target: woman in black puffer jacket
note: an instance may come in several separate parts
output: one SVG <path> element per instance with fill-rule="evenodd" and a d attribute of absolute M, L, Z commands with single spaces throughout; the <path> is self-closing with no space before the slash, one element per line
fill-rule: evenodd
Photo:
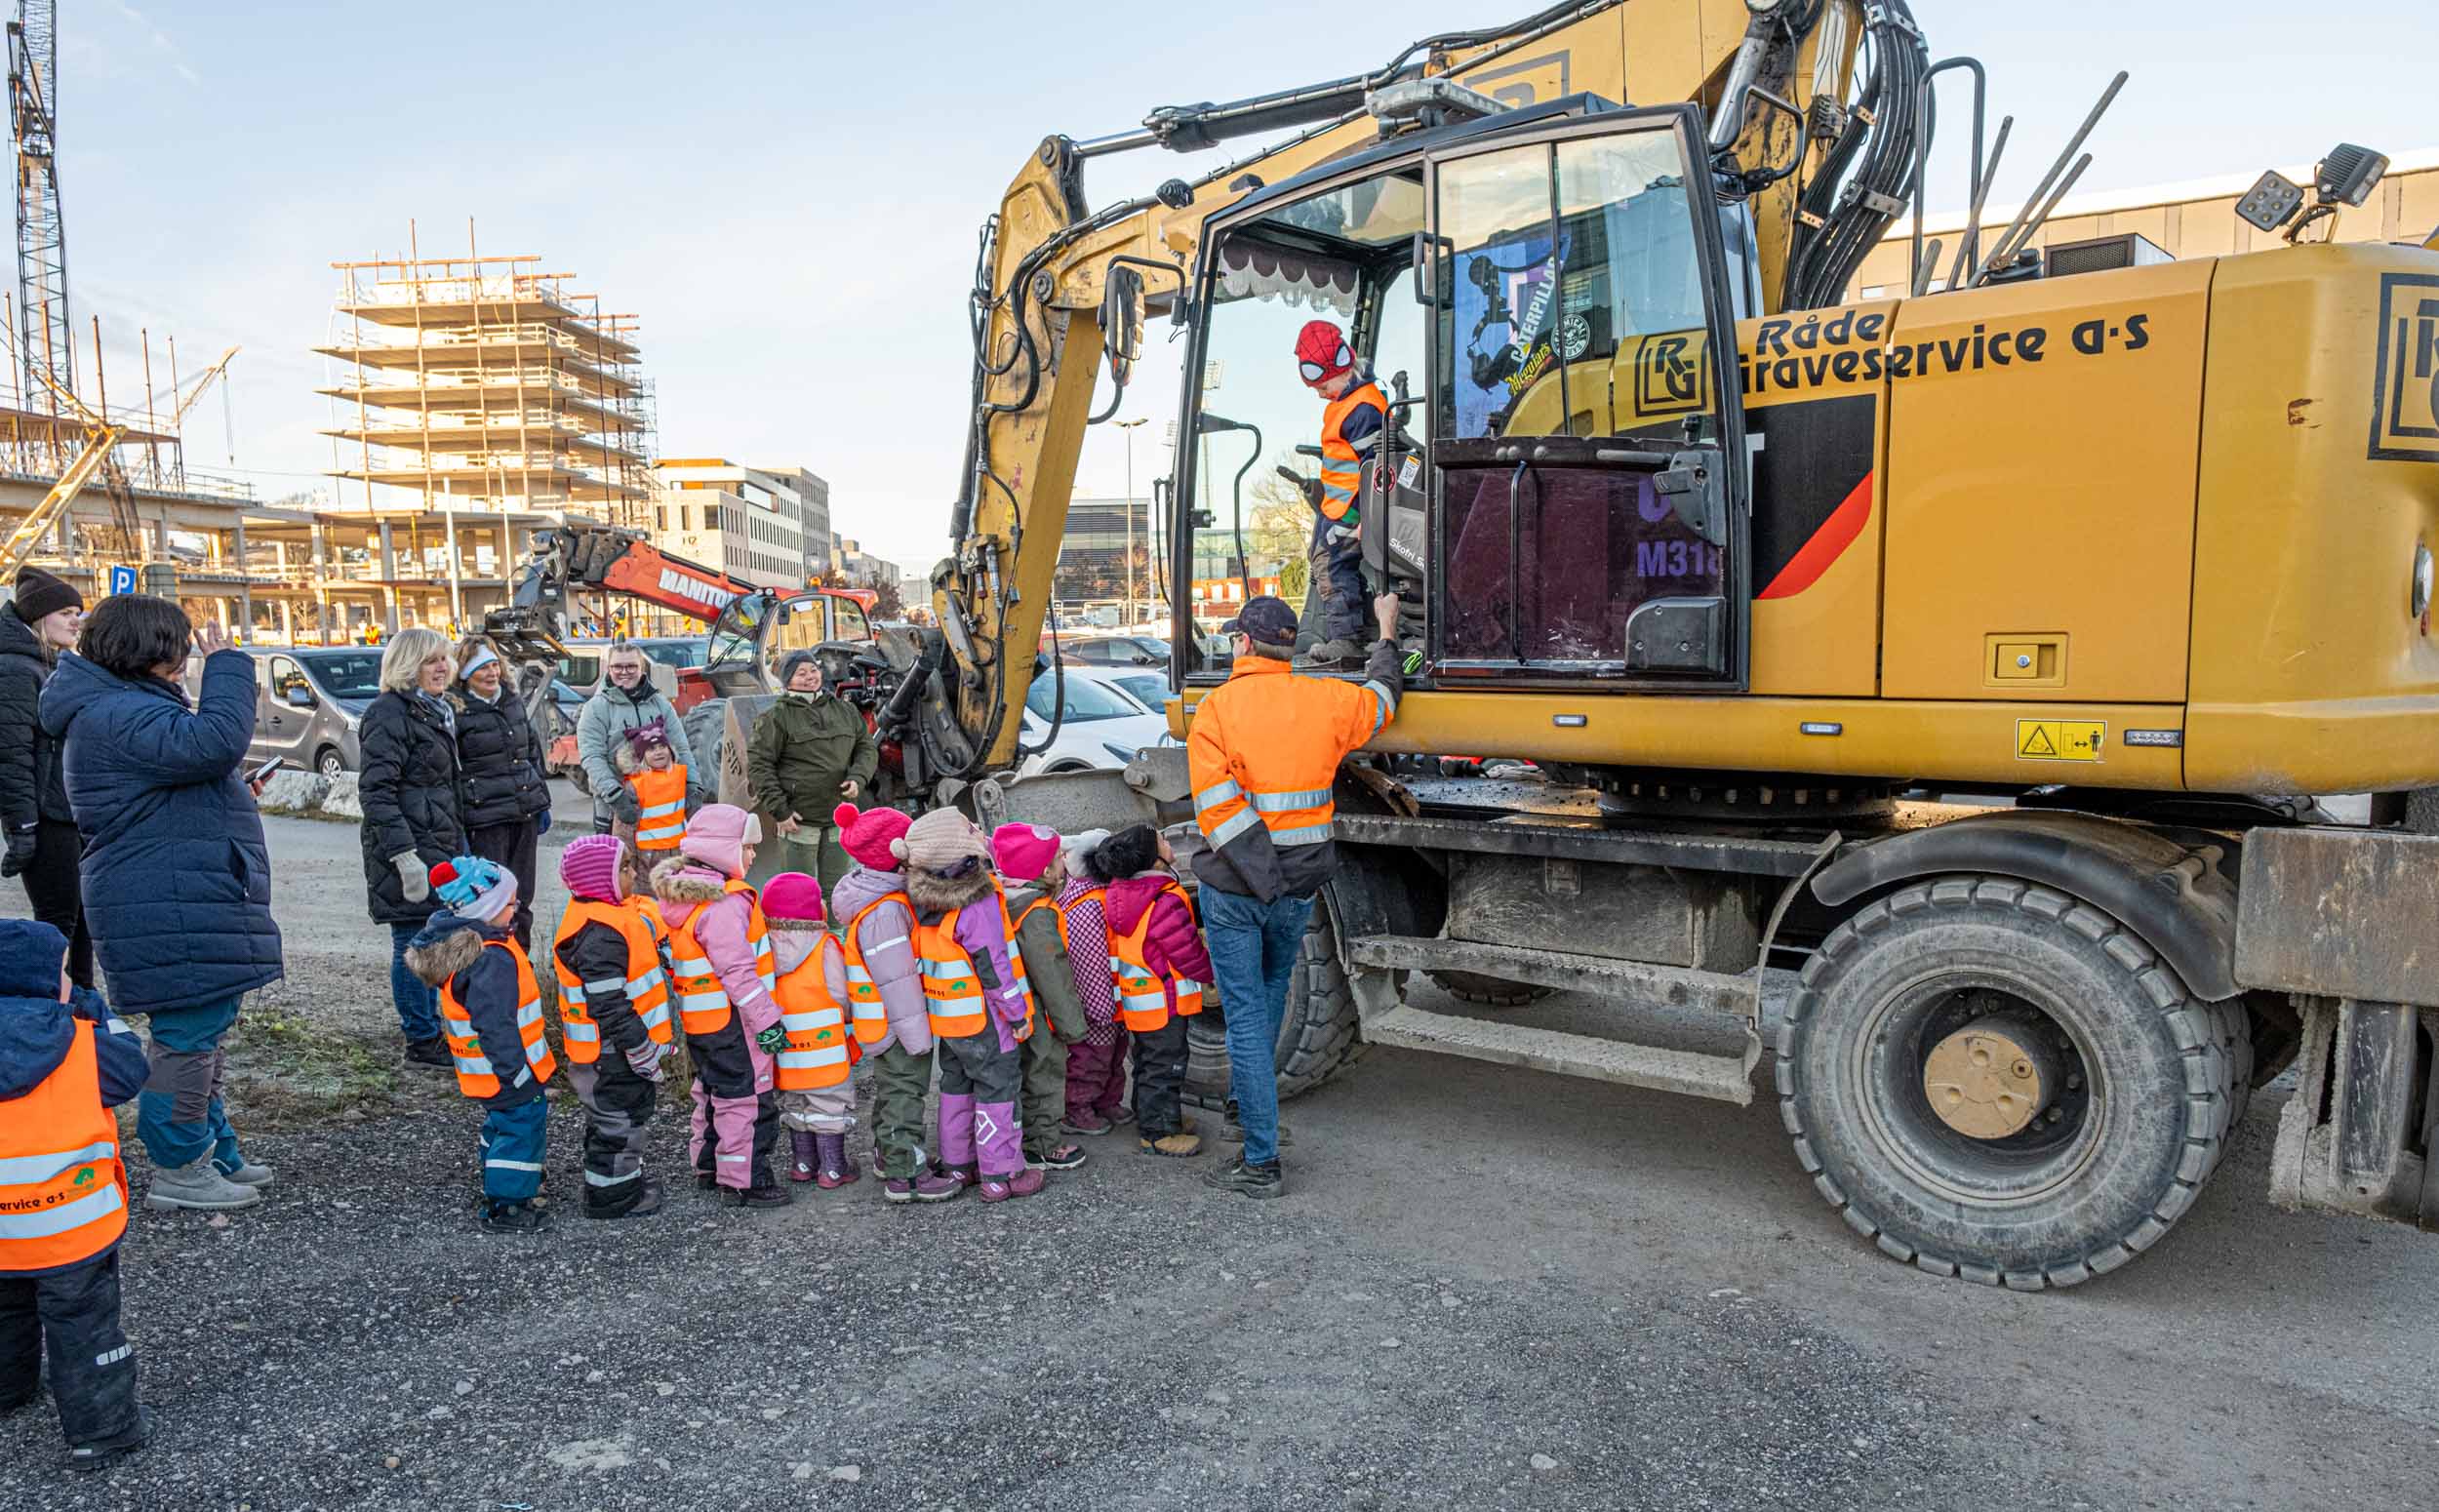
<path fill-rule="evenodd" d="M 490 639 L 476 635 L 458 644 L 459 680 L 449 698 L 456 713 L 460 816 L 473 854 L 499 862 L 515 874 L 519 894 L 512 926 L 514 935 L 530 955 L 539 836 L 550 824 L 544 750 L 523 702 L 505 677 L 508 667 Z"/>
<path fill-rule="evenodd" d="M 393 936 L 391 984 L 411 1064 L 446 1070 L 455 1065 L 439 1031 L 436 993 L 404 966 L 405 948 L 436 907 L 427 876 L 431 867 L 466 852 L 465 836 L 460 813 L 455 715 L 446 696 L 455 668 L 449 642 L 435 630 L 407 629 L 391 639 L 382 655 L 380 694 L 360 718 L 362 848 L 371 918 L 390 927 Z"/>

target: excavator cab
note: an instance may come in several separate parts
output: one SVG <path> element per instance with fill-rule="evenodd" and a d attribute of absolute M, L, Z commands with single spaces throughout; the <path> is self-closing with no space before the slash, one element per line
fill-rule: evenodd
<path fill-rule="evenodd" d="M 1315 516 L 1296 479 L 1318 469 L 1323 402 L 1299 378 L 1293 345 L 1305 321 L 1336 320 L 1393 412 L 1386 438 L 1362 468 L 1357 509 L 1371 584 L 1397 586 L 1407 610 L 1400 628 L 1428 687 L 1581 685 L 1606 690 L 1741 690 L 1747 670 L 1749 472 L 1732 340 L 1738 305 L 1698 112 L 1688 105 L 1636 110 L 1579 96 L 1404 137 L 1253 193 L 1207 226 L 1183 421 L 1173 557 L 1178 608 L 1199 633 L 1178 637 L 1185 682 L 1211 682 L 1225 672 L 1214 630 L 1246 596 L 1298 589 L 1306 593 L 1306 643 L 1319 638 L 1308 562 Z"/>

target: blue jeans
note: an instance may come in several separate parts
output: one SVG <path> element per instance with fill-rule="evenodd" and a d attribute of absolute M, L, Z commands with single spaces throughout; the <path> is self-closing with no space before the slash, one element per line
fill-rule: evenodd
<path fill-rule="evenodd" d="M 437 1010 L 437 989 L 426 984 L 406 967 L 404 956 L 409 944 L 423 927 L 421 922 L 391 925 L 393 949 L 390 978 L 394 1004 L 405 1037 L 412 1042 L 431 1039 L 440 1033 Z"/>
<path fill-rule="evenodd" d="M 482 1180 L 485 1197 L 505 1202 L 533 1198 L 540 1187 L 543 1170 L 548 1097 L 537 1095 L 528 1101 L 506 1109 L 495 1108 L 488 1110 L 479 1140 L 483 1155 Z"/>
<path fill-rule="evenodd" d="M 221 1093 L 224 1054 L 220 1042 L 238 1015 L 241 999 L 233 997 L 222 1002 L 174 1010 L 155 1010 L 148 1015 L 150 1075 L 139 1100 L 138 1134 L 155 1168 L 188 1167 L 209 1152 L 221 1172 L 233 1171 L 242 1164 L 238 1140 L 226 1117 Z"/>
<path fill-rule="evenodd" d="M 1277 1133 L 1276 1054 L 1291 977 L 1315 899 L 1283 895 L 1269 902 L 1205 886 L 1198 898 L 1207 946 L 1225 1013 L 1231 1092 L 1246 1137 L 1244 1159 L 1248 1166 L 1270 1166 L 1278 1161 Z"/>

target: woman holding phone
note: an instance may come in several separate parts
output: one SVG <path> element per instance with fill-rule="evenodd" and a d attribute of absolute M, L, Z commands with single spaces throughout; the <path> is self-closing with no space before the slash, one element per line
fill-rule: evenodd
<path fill-rule="evenodd" d="M 257 686 L 253 662 L 216 622 L 195 630 L 177 604 L 147 595 L 107 597 L 86 619 L 73 652 L 62 654 L 39 699 L 41 726 L 61 746 L 64 780 L 84 848 L 81 865 L 84 905 L 111 1001 L 121 1014 L 149 1015 L 150 1077 L 140 1098 L 138 1132 L 155 1169 L 146 1204 L 154 1208 L 235 1209 L 255 1204 L 274 1173 L 245 1158 L 222 1106 L 222 1039 L 237 1018 L 243 994 L 283 975 L 280 934 L 271 917 L 268 856 L 260 817 L 245 776 L 247 749 L 255 732 Z M 190 703 L 182 686 L 190 643 L 202 661 L 200 695 Z"/>

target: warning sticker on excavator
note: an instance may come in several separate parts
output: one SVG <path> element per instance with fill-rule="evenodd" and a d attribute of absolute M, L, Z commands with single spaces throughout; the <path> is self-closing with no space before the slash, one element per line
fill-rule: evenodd
<path fill-rule="evenodd" d="M 2018 760 L 2086 762 L 2100 761 L 2107 729 L 2103 722 L 2042 720 L 2018 720 L 2015 752 Z"/>

